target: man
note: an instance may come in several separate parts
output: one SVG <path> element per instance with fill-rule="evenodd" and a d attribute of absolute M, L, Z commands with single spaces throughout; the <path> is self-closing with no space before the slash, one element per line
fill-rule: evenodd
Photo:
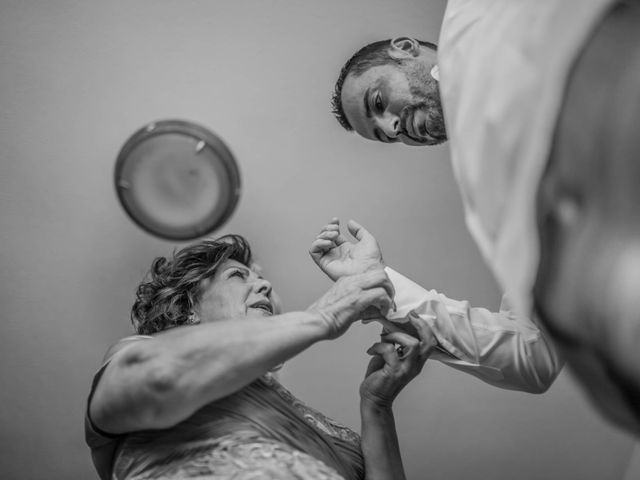
<path fill-rule="evenodd" d="M 334 113 L 343 127 L 371 140 L 429 146 L 449 139 L 453 168 L 463 199 L 467 224 L 481 251 L 502 287 L 515 293 L 514 300 L 520 311 L 534 313 L 543 322 L 597 405 L 614 422 L 636 432 L 640 431 L 640 327 L 637 287 L 640 282 L 640 219 L 637 211 L 640 143 L 635 126 L 640 123 L 640 6 L 638 2 L 605 0 L 449 0 L 440 32 L 439 46 L 404 37 L 369 45 L 347 62 L 339 77 L 334 96 Z"/>

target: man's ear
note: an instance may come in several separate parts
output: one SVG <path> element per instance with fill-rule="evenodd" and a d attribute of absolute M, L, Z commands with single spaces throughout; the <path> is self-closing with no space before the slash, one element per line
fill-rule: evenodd
<path fill-rule="evenodd" d="M 413 38 L 409 37 L 396 37 L 391 40 L 390 45 L 390 50 L 389 52 L 391 57 L 399 59 L 408 57 L 416 57 L 420 55 L 420 43 Z"/>

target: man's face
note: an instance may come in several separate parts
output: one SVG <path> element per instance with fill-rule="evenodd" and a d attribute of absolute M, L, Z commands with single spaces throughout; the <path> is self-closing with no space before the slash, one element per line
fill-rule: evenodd
<path fill-rule="evenodd" d="M 348 120 L 358 134 L 368 139 L 389 143 L 398 141 L 410 145 L 436 145 L 447 140 L 437 81 L 430 74 L 432 64 L 426 63 L 419 58 L 405 61 L 403 65 L 389 64 L 372 67 L 358 76 L 351 74 L 347 76 L 343 84 L 341 97 L 343 109 Z"/>

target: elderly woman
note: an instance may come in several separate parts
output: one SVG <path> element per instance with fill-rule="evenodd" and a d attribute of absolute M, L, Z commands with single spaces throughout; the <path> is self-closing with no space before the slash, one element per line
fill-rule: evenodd
<path fill-rule="evenodd" d="M 347 479 L 404 479 L 391 406 L 396 395 L 421 369 L 432 348 L 427 331 L 422 342 L 401 332 L 386 334 L 386 341 L 374 344 L 367 352 L 373 356 L 361 387 L 362 440 L 356 433 L 300 402 L 269 373 L 276 367 L 318 341 L 338 338 L 370 307 L 387 313 L 392 303 L 392 286 L 381 269 L 340 279 L 307 310 L 280 314 L 272 286 L 253 267 L 250 245 L 240 236 L 230 235 L 184 248 L 169 260 L 161 257 L 154 260 L 147 281 L 139 285 L 131 316 L 137 335 L 126 338 L 112 346 L 93 381 L 84 428 L 95 466 L 102 479 Z"/>

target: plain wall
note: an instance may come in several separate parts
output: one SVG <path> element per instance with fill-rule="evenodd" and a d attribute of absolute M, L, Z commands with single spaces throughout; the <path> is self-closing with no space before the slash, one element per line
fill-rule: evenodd
<path fill-rule="evenodd" d="M 179 118 L 199 122 L 223 137 L 241 165 L 244 192 L 235 215 L 217 234 L 234 232 L 246 235 L 288 310 L 304 309 L 330 285 L 305 253 L 318 230 L 333 216 L 358 219 L 378 237 L 388 264 L 425 286 L 494 310 L 501 295 L 465 228 L 460 202 L 449 164 L 447 145 L 428 149 L 379 145 L 344 133 L 329 113 L 329 95 L 342 62 L 363 43 L 402 34 L 436 42 L 445 1 L 399 0 L 350 0 L 145 1 L 1 0 L 0 5 L 0 241 L 0 477 L 10 479 L 96 479 L 83 438 L 83 414 L 91 378 L 109 344 L 130 333 L 129 312 L 134 290 L 153 258 L 181 245 L 156 239 L 138 229 L 119 206 L 112 183 L 114 162 L 120 147 L 132 132 L 154 119 Z M 432 361 L 397 400 L 395 410 L 406 471 L 411 479 L 623 479 L 633 447 L 632 439 L 600 419 L 566 370 L 545 395 L 531 395 L 498 389 Z M 379 334 L 376 325 L 355 325 L 343 338 L 314 346 L 285 365 L 281 380 L 304 401 L 358 430 L 358 386 L 369 358 L 364 352 Z"/>

